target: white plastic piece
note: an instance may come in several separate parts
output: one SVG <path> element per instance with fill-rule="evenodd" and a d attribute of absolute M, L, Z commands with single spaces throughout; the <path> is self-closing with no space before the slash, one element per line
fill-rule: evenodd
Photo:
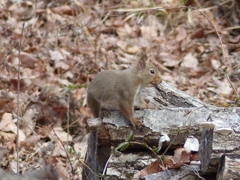
<path fill-rule="evenodd" d="M 190 151 L 194 151 L 198 152 L 199 148 L 199 141 L 193 136 L 189 136 L 186 140 L 184 146 L 184 148 Z"/>
<path fill-rule="evenodd" d="M 201 161 L 192 161 L 191 160 L 190 165 L 199 165 L 200 166 L 201 165 Z"/>
<path fill-rule="evenodd" d="M 164 132 L 163 134 L 162 132 L 159 140 L 158 147 L 161 147 L 163 142 L 169 142 L 170 140 L 170 139 L 167 133 Z"/>
<path fill-rule="evenodd" d="M 234 131 L 230 128 L 220 128 L 215 131 L 218 133 L 219 133 L 223 135 L 227 135 L 233 132 Z"/>

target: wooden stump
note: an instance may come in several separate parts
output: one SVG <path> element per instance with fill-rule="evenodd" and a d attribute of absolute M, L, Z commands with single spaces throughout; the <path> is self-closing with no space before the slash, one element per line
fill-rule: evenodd
<path fill-rule="evenodd" d="M 222 155 L 222 158 L 221 156 L 219 167 L 217 176 L 217 180 L 239 180 L 240 178 L 240 156 L 234 156 Z"/>

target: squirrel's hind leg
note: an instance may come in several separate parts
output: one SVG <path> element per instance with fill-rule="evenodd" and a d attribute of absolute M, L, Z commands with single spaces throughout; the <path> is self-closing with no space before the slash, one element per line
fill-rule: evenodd
<path fill-rule="evenodd" d="M 105 108 L 101 108 L 100 111 L 99 116 L 102 120 L 104 117 L 109 118 L 111 114 L 110 110 L 109 110 Z"/>
<path fill-rule="evenodd" d="M 120 104 L 120 107 L 121 111 L 124 115 L 131 123 L 134 129 L 136 129 L 136 126 L 139 127 L 143 124 L 135 118 L 134 117 L 134 109 L 133 105 L 131 106 L 122 104 L 121 106 Z M 129 107 L 131 108 L 126 108 Z"/>
<path fill-rule="evenodd" d="M 87 98 L 87 103 L 95 118 L 99 117 L 100 109 L 100 103 L 93 97 L 91 93 L 88 93 Z"/>

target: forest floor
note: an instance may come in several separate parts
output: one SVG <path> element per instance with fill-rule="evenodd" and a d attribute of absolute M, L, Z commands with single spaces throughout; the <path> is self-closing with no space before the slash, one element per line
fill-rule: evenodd
<path fill-rule="evenodd" d="M 129 0 L 99 1 L 90 0 L 72 1 L 63 0 L 59 1 L 43 0 L 34 1 L 2 0 L 0 4 L 0 133 L 0 145 L 8 149 L 9 153 L 1 163 L 1 167 L 7 171 L 16 172 L 17 167 L 16 154 L 16 121 L 19 114 L 20 120 L 19 140 L 20 144 L 20 173 L 39 168 L 45 164 L 53 164 L 61 179 L 81 179 L 84 157 L 86 152 L 88 132 L 86 122 L 92 115 L 86 104 L 86 97 L 87 87 L 96 74 L 103 69 L 125 69 L 137 63 L 136 54 L 146 50 L 147 60 L 155 65 L 160 71 L 163 80 L 175 87 L 203 101 L 220 106 L 239 106 L 240 69 L 239 65 L 240 45 L 240 2 L 236 0 L 215 1 L 205 0 L 196 1 L 156 0 L 133 1 Z M 18 93 L 18 75 L 20 75 L 20 84 Z M 19 58 L 21 62 L 19 67 Z"/>

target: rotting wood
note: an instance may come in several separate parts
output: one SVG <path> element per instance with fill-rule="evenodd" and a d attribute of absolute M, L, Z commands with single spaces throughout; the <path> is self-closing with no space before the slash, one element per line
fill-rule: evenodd
<path fill-rule="evenodd" d="M 171 180 L 175 179 L 188 180 L 200 180 L 198 170 L 200 169 L 197 167 L 184 166 L 180 169 L 171 169 L 167 171 L 163 171 L 158 173 L 152 174 L 144 177 L 143 180 L 151 180 L 155 179 L 162 180 Z"/>
<path fill-rule="evenodd" d="M 239 180 L 240 178 L 240 156 L 235 156 L 223 155 L 221 158 L 220 162 L 217 176 L 217 180 Z"/>
<path fill-rule="evenodd" d="M 200 168 L 202 172 L 206 172 L 208 170 L 211 157 L 212 149 L 213 133 L 213 129 L 208 128 L 204 128 L 202 133 L 200 141 L 199 154 L 199 159 L 201 162 Z"/>
<path fill-rule="evenodd" d="M 146 94 L 146 98 L 150 105 L 154 105 L 160 108 L 156 109 L 135 110 L 135 117 L 143 123 L 143 128 L 135 130 L 134 129 L 135 141 L 146 143 L 150 146 L 157 146 L 161 133 L 168 133 L 171 140 L 175 137 L 176 132 L 180 132 L 178 136 L 171 146 L 172 150 L 183 145 L 188 136 L 192 135 L 201 141 L 201 136 L 204 130 L 204 128 L 200 125 L 204 122 L 212 122 L 216 124 L 215 130 L 212 132 L 212 140 L 207 142 L 212 149 L 212 153 L 205 157 L 210 157 L 209 166 L 204 167 L 207 172 L 210 166 L 211 172 L 216 172 L 221 155 L 225 153 L 234 154 L 240 154 L 239 147 L 240 146 L 236 141 L 240 134 L 240 108 L 234 107 L 228 108 L 216 107 L 201 101 L 173 87 L 164 82 L 156 88 L 147 88 L 143 90 Z M 101 126 L 103 126 L 98 137 L 98 144 L 102 147 L 108 147 L 112 146 L 116 147 L 119 143 L 123 142 L 127 137 L 132 128 L 129 123 L 120 112 L 116 111 L 112 113 L 110 118 L 104 118 Z M 232 128 L 235 133 L 232 133 L 228 135 L 223 135 L 215 132 L 216 129 L 223 128 Z M 164 143 L 162 149 L 166 148 L 170 143 Z M 205 151 L 201 151 L 203 158 L 205 155 Z M 133 152 L 134 150 L 134 146 L 131 146 Z"/>

